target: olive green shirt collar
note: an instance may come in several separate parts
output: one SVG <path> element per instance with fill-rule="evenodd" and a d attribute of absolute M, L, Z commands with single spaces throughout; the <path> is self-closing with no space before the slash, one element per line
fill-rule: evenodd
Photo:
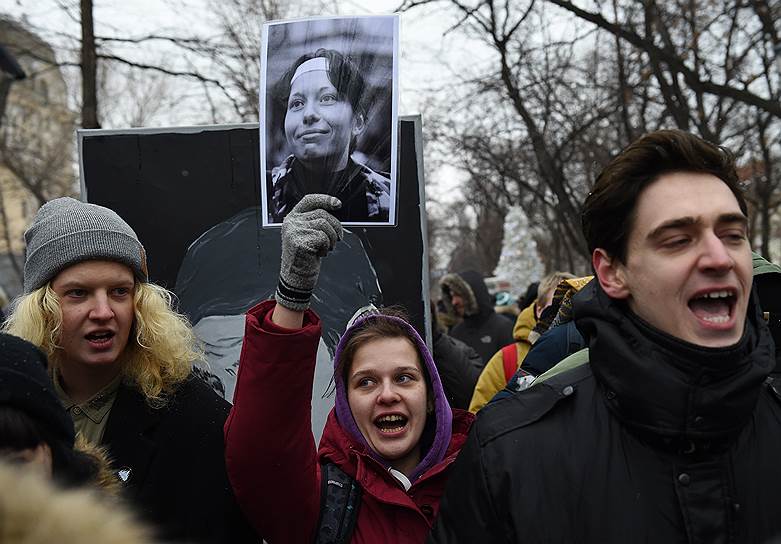
<path fill-rule="evenodd" d="M 81 434 L 92 443 L 100 443 L 103 435 L 110 411 L 116 398 L 118 389 L 123 377 L 119 374 L 113 380 L 88 400 L 80 404 L 75 403 L 62 388 L 59 374 L 55 373 L 53 381 L 55 391 L 65 409 L 72 418 L 76 432 Z"/>

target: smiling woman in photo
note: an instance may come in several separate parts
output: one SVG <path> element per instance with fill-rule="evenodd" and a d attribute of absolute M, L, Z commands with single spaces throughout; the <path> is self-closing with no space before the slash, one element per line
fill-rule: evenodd
<path fill-rule="evenodd" d="M 321 48 L 313 53 L 300 56 L 276 84 L 274 94 L 281 109 L 285 112 L 283 125 L 285 138 L 291 153 L 281 164 L 273 168 L 268 179 L 269 219 L 273 224 L 281 222 L 294 205 L 306 194 L 319 193 L 335 196 L 342 201 L 342 208 L 334 214 L 340 221 L 357 222 L 387 222 L 389 217 L 390 197 L 390 181 L 386 175 L 376 172 L 352 158 L 359 137 L 366 128 L 367 108 L 365 102 L 367 87 L 364 77 L 351 59 L 334 50 Z"/>

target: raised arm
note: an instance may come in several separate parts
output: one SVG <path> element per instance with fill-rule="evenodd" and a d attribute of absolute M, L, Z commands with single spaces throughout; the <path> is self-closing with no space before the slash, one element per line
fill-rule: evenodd
<path fill-rule="evenodd" d="M 326 195 L 308 195 L 286 216 L 282 230 L 282 259 L 276 299 L 262 302 L 248 312 L 233 407 L 225 427 L 227 468 L 238 502 L 257 531 L 270 543 L 312 541 L 319 514 L 319 469 L 316 458 L 316 449 L 311 432 L 311 394 L 320 330 L 320 319 L 307 307 L 319 273 L 320 261 L 342 236 L 342 226 L 328 211 L 338 208 L 339 200 Z"/>

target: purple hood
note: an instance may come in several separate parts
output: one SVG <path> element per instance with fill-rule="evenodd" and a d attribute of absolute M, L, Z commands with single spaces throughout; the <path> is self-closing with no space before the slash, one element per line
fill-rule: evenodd
<path fill-rule="evenodd" d="M 427 470 L 443 460 L 451 439 L 452 429 L 452 412 L 445 396 L 441 381 L 432 357 L 425 343 L 411 325 L 398 317 L 373 314 L 357 320 L 352 327 L 348 328 L 342 336 L 336 349 L 334 360 L 335 366 L 340 359 L 345 344 L 349 338 L 369 320 L 383 319 L 397 323 L 407 330 L 420 355 L 431 385 L 434 399 L 434 423 L 434 437 L 428 451 L 421 451 L 421 461 L 408 477 L 412 483 Z M 336 388 L 335 409 L 338 422 L 355 440 L 364 446 L 370 455 L 386 467 L 390 466 L 389 462 L 374 451 L 368 444 L 357 426 L 348 403 L 347 393 L 342 375 L 335 372 L 334 380 Z"/>

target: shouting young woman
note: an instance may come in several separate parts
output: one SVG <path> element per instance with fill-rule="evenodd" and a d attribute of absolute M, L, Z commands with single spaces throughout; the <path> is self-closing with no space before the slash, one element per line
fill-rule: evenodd
<path fill-rule="evenodd" d="M 375 313 L 357 319 L 345 332 L 334 355 L 336 400 L 317 450 L 311 433 L 310 410 L 320 319 L 307 306 L 319 272 L 320 261 L 342 237 L 342 226 L 329 212 L 339 208 L 339 199 L 325 195 L 306 195 L 286 217 L 282 229 L 282 261 L 276 299 L 263 302 L 249 311 L 234 403 L 226 428 L 227 467 L 238 501 L 257 529 L 269 543 L 285 542 L 422 543 L 432 526 L 452 463 L 465 440 L 473 416 L 449 407 L 434 362 L 419 334 L 400 316 Z"/>

